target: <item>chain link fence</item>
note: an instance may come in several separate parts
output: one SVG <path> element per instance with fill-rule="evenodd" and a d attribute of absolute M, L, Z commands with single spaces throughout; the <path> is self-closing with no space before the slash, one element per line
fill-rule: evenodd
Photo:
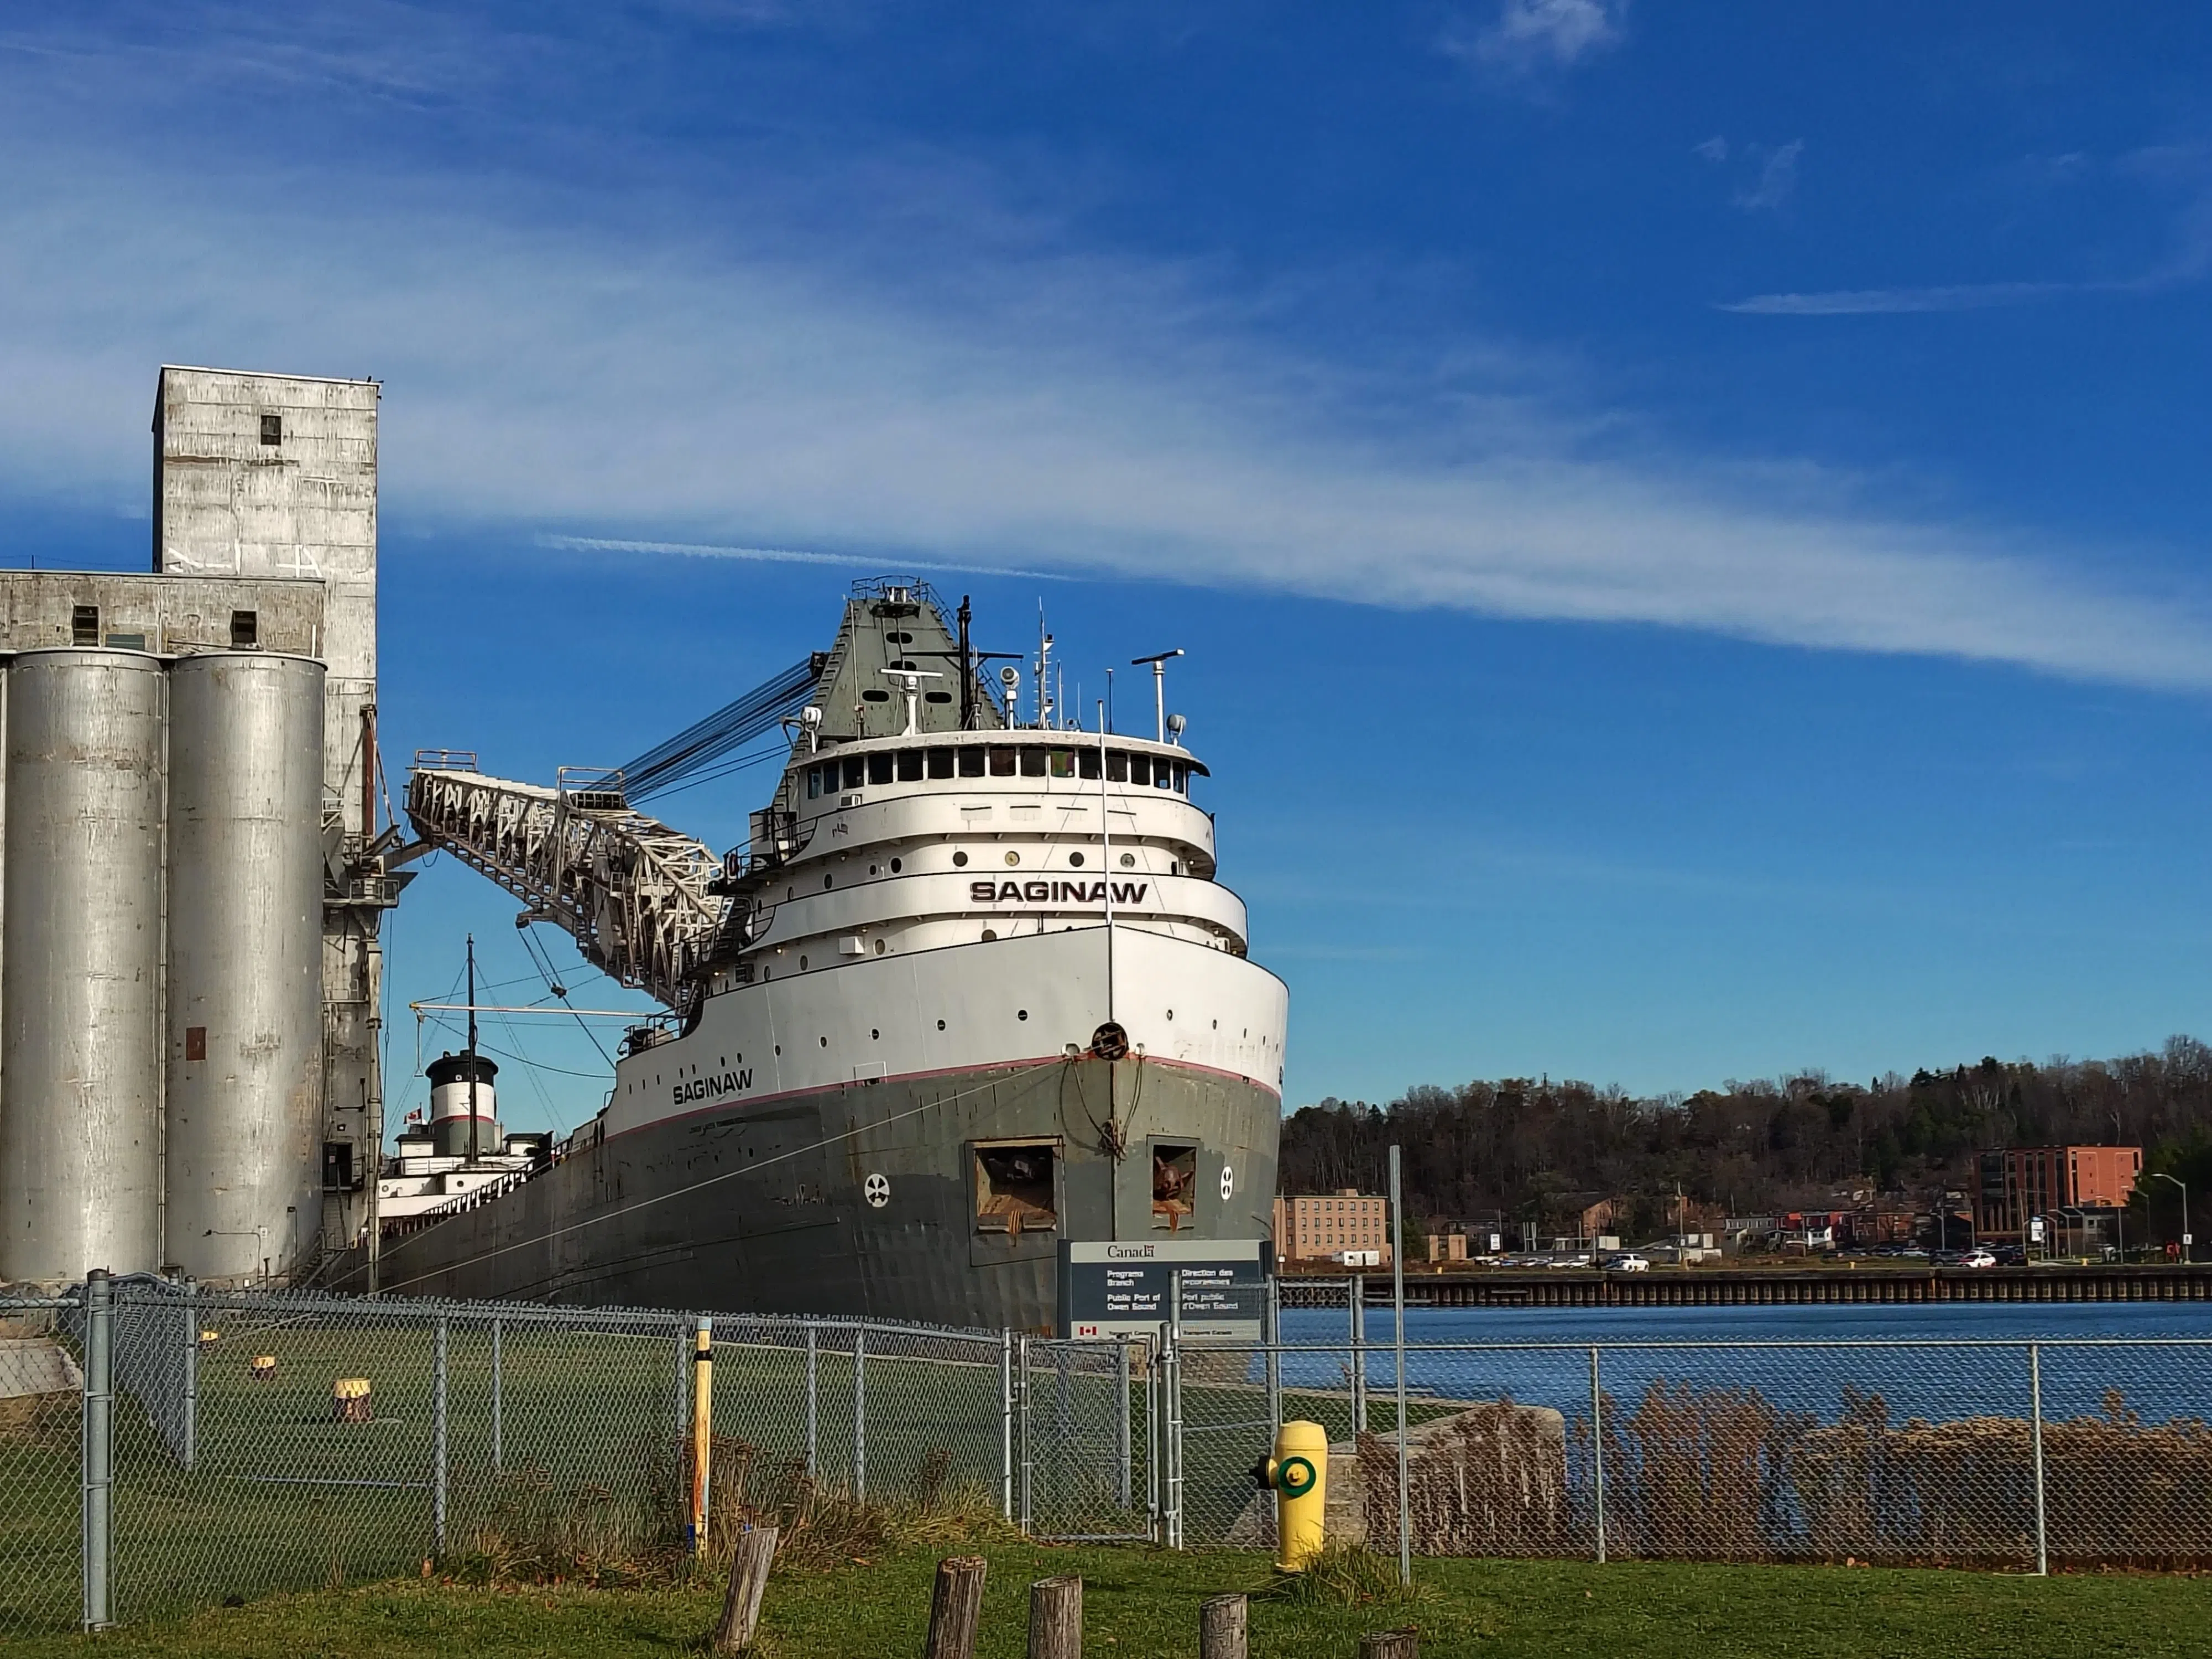
<path fill-rule="evenodd" d="M 1200 1381 L 1194 1344 L 1168 1372 L 1180 1377 L 1181 1510 L 1168 1524 L 1182 1543 L 1272 1547 L 1274 1513 L 1245 1472 L 1267 1450 L 1273 1421 L 1302 1418 L 1321 1424 L 1331 1441 L 1327 1492 L 1329 1535 L 1416 1554 L 1945 1565 L 2043 1572 L 2055 1566 L 2202 1569 L 2212 1556 L 2212 1339 L 1407 1344 L 1402 1499 L 1395 1347 L 1350 1317 L 1341 1343 L 1208 1345 Z M 1263 1389 L 1280 1401 L 1273 1419 L 1250 1424 L 1249 1400 Z M 1346 1310 L 1359 1306 L 1356 1281 L 1335 1288 Z M 1309 1286 L 1309 1305 L 1336 1299 Z"/>
<path fill-rule="evenodd" d="M 193 1291 L 174 1283 L 95 1278 L 73 1296 L 0 1300 L 0 1633 L 112 1624 L 237 1597 L 441 1569 L 547 1572 L 590 1580 L 716 1540 L 714 1522 L 818 1495 L 994 1510 L 1038 1538 L 1270 1548 L 1274 1510 L 1249 1473 L 1286 1418 L 1317 1421 L 1328 1433 L 1329 1534 L 1420 1554 L 1932 1564 L 2027 1571 L 2052 1566 L 2203 1567 L 2212 1560 L 2212 1340 L 1408 1344 L 1401 1489 L 1395 1348 L 1348 1317 L 1299 1321 L 1323 1340 L 1282 1343 L 1271 1297 L 1255 1342 L 1080 1342 L 867 1322 Z"/>
<path fill-rule="evenodd" d="M 122 1622 L 238 1596 L 327 1586 L 454 1565 L 607 1578 L 714 1538 L 713 1518 L 830 1497 L 993 1510 L 1043 1539 L 1151 1537 L 1158 1371 L 1145 1345 L 1084 1344 L 883 1322 L 204 1291 L 160 1279 L 95 1277 L 75 1295 L 0 1300 L 0 1633 Z"/>

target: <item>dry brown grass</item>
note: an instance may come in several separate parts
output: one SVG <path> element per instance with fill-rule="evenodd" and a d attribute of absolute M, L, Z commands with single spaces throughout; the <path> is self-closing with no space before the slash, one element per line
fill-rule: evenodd
<path fill-rule="evenodd" d="M 1881 1395 L 1847 1389 L 1834 1421 L 1780 1410 L 1754 1389 L 1698 1389 L 1657 1380 L 1632 1407 L 1604 1399 L 1605 1538 L 1611 1555 L 1702 1561 L 1818 1561 L 2019 1568 L 2034 1560 L 2034 1459 L 2031 1423 L 2006 1416 L 1894 1422 Z M 2173 1570 L 2212 1567 L 2212 1426 L 2192 1418 L 2148 1424 L 2113 1390 L 2099 1414 L 2045 1422 L 2042 1444 L 2048 1553 L 2055 1565 Z M 1574 1419 L 1564 1435 L 1543 1433 L 1539 1415 L 1505 1400 L 1467 1412 L 1417 1444 L 1407 1469 L 1415 1549 L 1423 1554 L 1554 1557 L 1595 1549 L 1594 1438 L 1588 1418 Z M 1395 1443 L 1370 1434 L 1359 1442 L 1369 1538 L 1395 1538 L 1398 1522 Z"/>

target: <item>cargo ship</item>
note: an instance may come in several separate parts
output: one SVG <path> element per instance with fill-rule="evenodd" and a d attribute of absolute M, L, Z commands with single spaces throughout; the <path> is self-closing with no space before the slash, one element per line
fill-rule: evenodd
<path fill-rule="evenodd" d="M 875 581 L 854 588 L 833 646 L 631 766 L 536 786 L 488 777 L 455 750 L 418 756 L 407 799 L 418 849 L 452 852 L 574 935 L 586 958 L 662 1001 L 668 1015 L 629 1031 L 602 1110 L 574 1133 L 539 1147 L 507 1144 L 449 1199 L 371 1220 L 338 1280 L 387 1293 L 854 1316 L 1038 1331 L 1052 1328 L 1060 1242 L 1265 1237 L 1274 1194 L 1287 1012 L 1285 986 L 1249 957 L 1246 907 L 1218 878 L 1214 820 L 1202 804 L 1209 769 L 1185 744 L 1154 659 L 1148 736 L 1061 716 L 1048 637 L 1023 672 L 971 648 L 967 602 L 954 618 L 924 583 Z M 774 721 L 789 742 L 785 764 L 744 844 L 722 857 L 641 810 L 655 785 Z M 475 1115 L 488 1089 L 440 1088 L 437 1111 Z M 478 1076 L 463 1054 L 447 1075 Z"/>

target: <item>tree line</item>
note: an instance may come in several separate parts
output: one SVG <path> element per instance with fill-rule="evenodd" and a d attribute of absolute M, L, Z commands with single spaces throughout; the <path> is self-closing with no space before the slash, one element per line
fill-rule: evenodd
<path fill-rule="evenodd" d="M 1414 1088 L 1384 1106 L 1328 1098 L 1288 1115 L 1282 1128 L 1281 1190 L 1383 1189 L 1389 1146 L 1401 1146 L 1409 1222 L 1532 1223 L 1544 1234 L 1564 1230 L 1594 1200 L 1626 1200 L 1616 1229 L 1642 1238 L 1669 1231 L 1679 1200 L 1705 1213 L 1743 1216 L 1850 1206 L 1838 1196 L 1864 1190 L 1922 1208 L 1977 1188 L 1980 1153 L 2008 1146 L 2100 1143 L 2142 1146 L 2147 1166 L 2185 1181 L 2212 1224 L 2212 1047 L 2179 1035 L 2158 1049 L 2106 1060 L 1981 1061 L 1850 1083 L 1818 1072 L 1650 1097 L 1571 1080 L 1513 1079 Z M 2149 1197 L 2160 1219 L 2175 1200 L 2172 1187 Z"/>

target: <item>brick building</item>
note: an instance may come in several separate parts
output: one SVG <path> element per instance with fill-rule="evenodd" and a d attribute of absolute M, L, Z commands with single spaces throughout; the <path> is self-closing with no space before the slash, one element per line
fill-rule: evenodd
<path fill-rule="evenodd" d="M 1273 1235 L 1278 1257 L 1285 1260 L 1333 1260 L 1346 1250 L 1379 1251 L 1383 1266 L 1390 1262 L 1387 1198 L 1362 1194 L 1355 1188 L 1345 1188 L 1328 1194 L 1278 1195 L 1273 1201 Z"/>
<path fill-rule="evenodd" d="M 2030 1217 L 2055 1214 L 2067 1208 L 2116 1209 L 2126 1206 L 2142 1170 L 2142 1152 L 2139 1146 L 2081 1146 L 2012 1148 L 1983 1154 L 1975 1211 L 1977 1233 L 2021 1235 Z"/>

